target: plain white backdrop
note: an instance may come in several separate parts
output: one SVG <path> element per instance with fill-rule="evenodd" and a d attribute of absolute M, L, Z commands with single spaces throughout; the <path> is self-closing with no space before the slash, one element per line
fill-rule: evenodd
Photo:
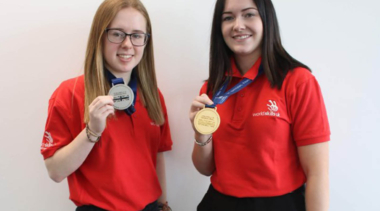
<path fill-rule="evenodd" d="M 378 199 L 380 171 L 379 135 L 380 127 L 380 95 L 378 89 L 380 74 L 380 28 L 379 1 L 373 0 L 356 1 L 352 0 L 273 0 L 279 20 L 283 43 L 290 54 L 310 67 L 320 84 L 323 93 L 331 127 L 330 157 L 331 211 L 373 211 L 380 210 Z M 82 74 L 86 44 L 92 19 L 102 0 L 68 0 L 62 1 L 36 0 L 0 1 L 0 89 L 1 109 L 0 128 L 1 132 L 0 157 L 0 202 L 2 210 L 64 211 L 76 209 L 69 199 L 67 180 L 57 184 L 49 179 L 42 157 L 39 152 L 45 124 L 49 97 L 61 81 Z M 200 175 L 192 165 L 191 154 L 193 143 L 193 134 L 188 117 L 189 106 L 208 74 L 208 56 L 211 21 L 215 0 L 142 0 L 152 19 L 156 66 L 159 86 L 165 96 L 174 144 L 172 151 L 166 153 L 168 200 L 174 211 L 194 211 L 209 186 L 209 178 Z"/>

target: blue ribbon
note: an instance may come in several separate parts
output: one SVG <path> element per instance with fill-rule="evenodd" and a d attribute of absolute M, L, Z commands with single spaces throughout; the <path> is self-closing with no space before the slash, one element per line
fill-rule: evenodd
<path fill-rule="evenodd" d="M 217 104 L 222 104 L 232 95 L 238 92 L 250 84 L 254 81 L 263 73 L 263 69 L 262 65 L 260 65 L 258 73 L 256 77 L 252 80 L 248 78 L 245 78 L 242 80 L 228 91 L 226 92 L 225 92 L 227 88 L 228 84 L 228 80 L 225 81 L 222 86 L 217 92 L 214 96 L 212 100 L 215 103 L 211 105 L 206 105 L 205 107 L 211 108 L 215 108 Z"/>
<path fill-rule="evenodd" d="M 137 95 L 137 77 L 135 71 L 132 71 L 131 78 L 128 84 L 128 85 L 132 90 L 134 95 L 134 99 L 131 106 L 128 108 L 124 110 L 128 115 L 132 115 L 136 110 L 134 106 L 136 101 Z M 120 84 L 124 84 L 124 82 L 123 78 L 116 78 L 110 71 L 106 69 L 106 74 L 108 81 L 111 84 L 109 85 L 115 84 L 113 85 Z"/>

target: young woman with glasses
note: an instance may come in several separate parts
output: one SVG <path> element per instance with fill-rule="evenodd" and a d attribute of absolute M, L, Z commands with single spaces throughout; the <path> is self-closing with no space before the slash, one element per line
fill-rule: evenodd
<path fill-rule="evenodd" d="M 64 81 L 53 94 L 50 100 L 45 135 L 42 143 L 41 150 L 49 175 L 54 181 L 60 182 L 67 177 L 70 193 L 70 198 L 78 207 L 78 211 L 95 210 L 158 210 L 163 207 L 167 211 L 165 188 L 165 167 L 163 152 L 171 149 L 172 143 L 164 99 L 157 87 L 153 50 L 152 27 L 147 11 L 139 0 L 105 0 L 99 7 L 94 18 L 89 37 L 85 60 L 84 75 Z"/>
<path fill-rule="evenodd" d="M 291 57 L 282 46 L 277 19 L 271 0 L 217 0 L 214 13 L 211 36 L 209 77 L 201 89 L 200 94 L 193 102 L 189 114 L 195 133 L 195 141 L 192 158 L 196 168 L 202 175 L 211 176 L 211 186 L 198 207 L 199 211 L 249 210 L 254 211 L 323 211 L 328 210 L 329 197 L 328 160 L 328 142 L 330 138 L 330 131 L 324 103 L 318 83 L 308 67 Z"/>

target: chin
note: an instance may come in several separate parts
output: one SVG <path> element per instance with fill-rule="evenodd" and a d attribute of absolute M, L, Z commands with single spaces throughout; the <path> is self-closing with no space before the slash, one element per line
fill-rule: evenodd
<path fill-rule="evenodd" d="M 127 65 L 129 66 L 125 66 L 118 69 L 122 72 L 130 72 L 134 69 L 135 65 L 133 66 Z"/>
<path fill-rule="evenodd" d="M 245 56 L 253 54 L 252 53 L 252 51 L 234 51 L 234 54 L 240 56 Z"/>
<path fill-rule="evenodd" d="M 122 72 L 130 72 L 134 69 L 132 68 L 127 68 L 129 69 L 124 69 L 120 71 Z"/>
<path fill-rule="evenodd" d="M 120 73 L 124 73 L 131 72 L 133 68 L 132 69 L 130 68 L 116 68 L 118 69 L 114 69 L 114 71 Z"/>
<path fill-rule="evenodd" d="M 232 52 L 235 52 L 233 53 L 237 55 L 244 56 L 253 55 L 256 51 L 256 49 L 251 49 L 253 48 L 248 49 L 246 48 L 244 49 L 236 49 Z"/>

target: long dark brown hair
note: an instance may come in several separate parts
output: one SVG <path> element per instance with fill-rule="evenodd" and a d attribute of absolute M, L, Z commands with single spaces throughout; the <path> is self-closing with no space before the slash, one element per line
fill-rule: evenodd
<path fill-rule="evenodd" d="M 288 72 L 297 67 L 303 67 L 310 70 L 307 66 L 298 61 L 288 54 L 282 45 L 280 35 L 279 27 L 274 7 L 271 0 L 252 0 L 256 5 L 263 24 L 263 38 L 261 46 L 262 50 L 262 59 L 261 63 L 263 66 L 265 74 L 272 86 L 281 89 L 282 84 Z M 209 69 L 209 76 L 207 89 L 207 93 L 215 93 L 220 87 L 225 79 L 225 73 L 232 75 L 231 63 L 230 59 L 233 55 L 233 53 L 226 44 L 223 37 L 221 28 L 222 24 L 222 17 L 226 0 L 217 0 L 215 7 L 213 18 L 211 34 Z"/>

